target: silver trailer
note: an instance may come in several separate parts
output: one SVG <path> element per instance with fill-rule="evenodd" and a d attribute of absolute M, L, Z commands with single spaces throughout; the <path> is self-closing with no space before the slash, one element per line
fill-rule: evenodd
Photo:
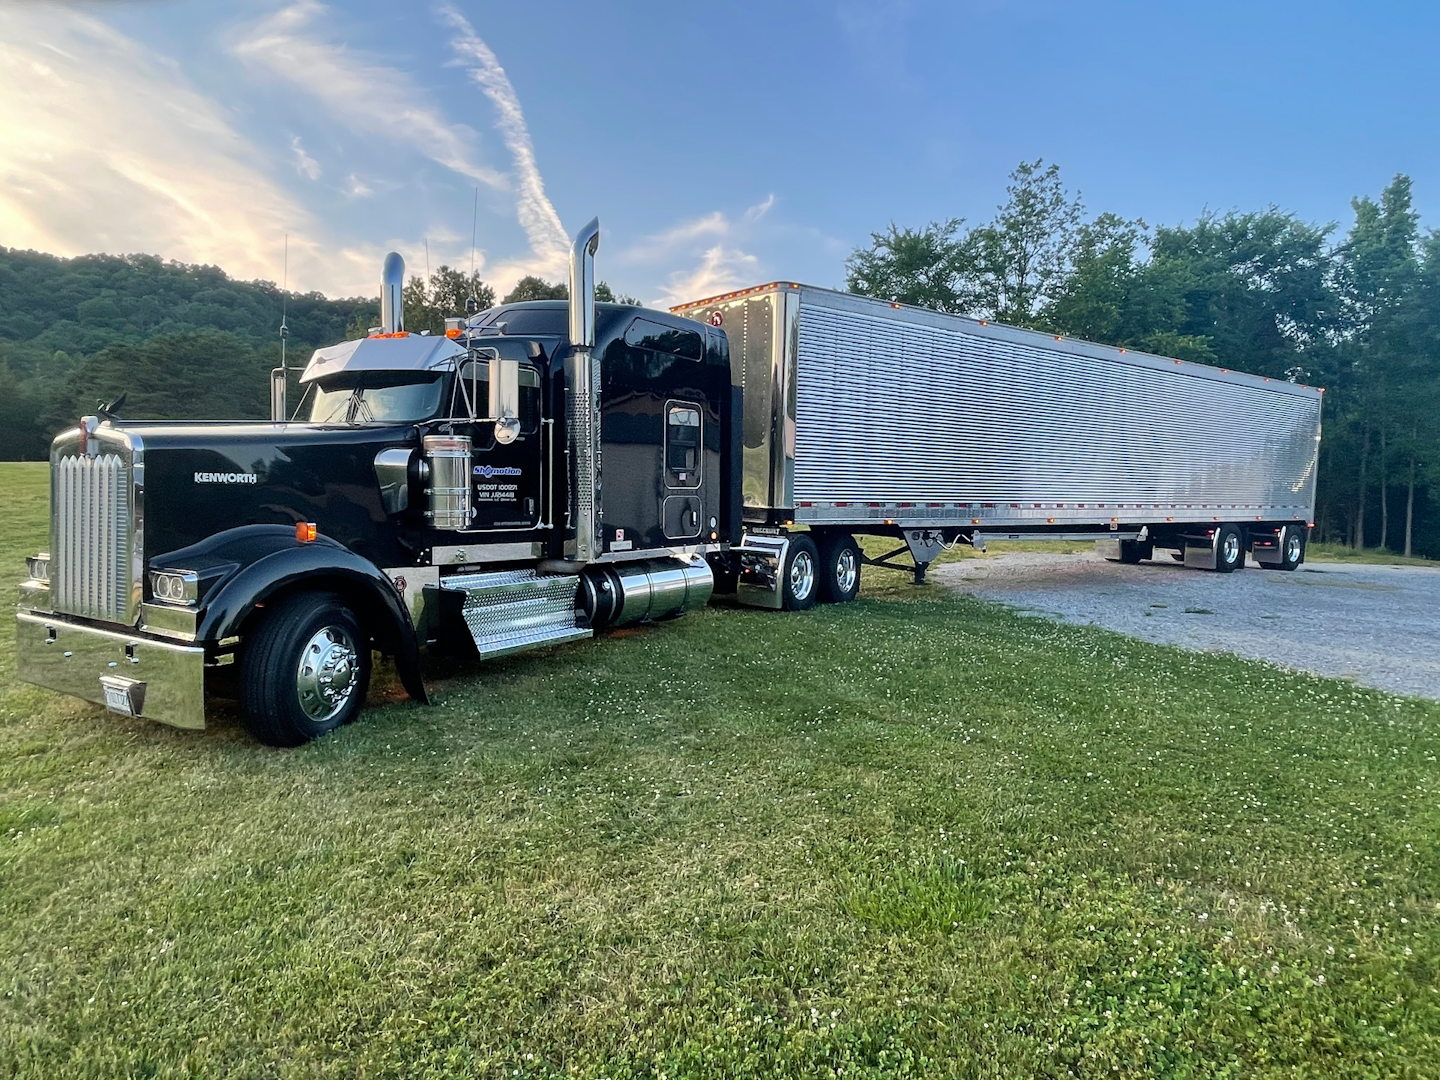
<path fill-rule="evenodd" d="M 823 550 L 834 532 L 903 536 L 919 577 L 944 544 L 1025 538 L 1099 538 L 1112 559 L 1138 562 L 1162 546 L 1192 566 L 1225 571 L 1243 566 L 1246 551 L 1261 565 L 1291 569 L 1301 561 L 1314 506 L 1323 391 L 1303 385 L 801 285 L 776 283 L 674 307 L 673 311 L 723 329 L 730 341 L 732 378 L 743 387 L 743 486 L 747 544 L 776 551 L 778 578 L 786 568 L 778 549 L 789 526 L 807 525 Z"/>

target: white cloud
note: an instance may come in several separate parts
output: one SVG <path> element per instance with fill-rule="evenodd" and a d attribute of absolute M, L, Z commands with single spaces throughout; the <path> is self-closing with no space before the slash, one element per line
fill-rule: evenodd
<path fill-rule="evenodd" d="M 379 63 L 342 44 L 313 35 L 313 27 L 337 25 L 328 8 L 314 0 L 300 0 L 250 27 L 230 49 L 241 60 L 287 81 L 321 103 L 336 120 L 369 137 L 379 134 L 396 144 L 407 145 L 449 169 L 482 184 L 499 189 L 507 188 L 505 176 L 481 160 L 477 151 L 478 135 L 468 126 L 450 122 L 437 104 L 402 71 Z"/>
<path fill-rule="evenodd" d="M 346 196 L 352 198 L 364 198 L 374 195 L 374 189 L 352 172 L 348 177 L 343 191 Z"/>
<path fill-rule="evenodd" d="M 470 23 L 451 5 L 445 4 L 439 8 L 441 19 L 455 31 L 451 46 L 469 73 L 498 110 L 498 127 L 514 161 L 519 180 L 517 207 L 518 219 L 530 242 L 533 257 L 528 272 L 563 275 L 567 267 L 569 242 L 558 215 L 545 192 L 533 145 L 519 100 L 509 79 L 494 53 L 476 33 Z"/>
<path fill-rule="evenodd" d="M 705 250 L 698 265 L 692 269 L 676 271 L 669 274 L 665 282 L 663 294 L 652 301 L 655 307 L 666 307 L 709 297 L 759 283 L 760 262 L 757 256 L 718 244 Z"/>
<path fill-rule="evenodd" d="M 266 156 L 232 129 L 223 110 L 189 84 L 173 62 L 80 11 L 55 5 L 0 6 L 0 243 L 69 255 L 99 251 L 155 253 L 182 261 L 212 263 L 241 278 L 279 279 L 284 235 L 290 234 L 290 281 L 299 288 L 348 293 L 373 293 L 378 258 L 364 251 L 323 249 L 319 224 L 262 169 Z"/>
<path fill-rule="evenodd" d="M 313 181 L 318 180 L 322 173 L 319 163 L 304 150 L 300 136 L 294 136 L 291 141 L 291 146 L 297 172 Z"/>
<path fill-rule="evenodd" d="M 652 267 L 663 274 L 662 292 L 651 301 L 656 305 L 664 306 L 691 301 L 758 283 L 763 267 L 759 257 L 746 249 L 758 238 L 756 226 L 776 204 L 774 193 L 743 211 L 737 221 L 718 210 L 680 222 L 660 232 L 646 237 L 619 253 L 615 260 L 623 265 Z M 681 262 L 692 263 L 688 268 L 665 270 Z"/>

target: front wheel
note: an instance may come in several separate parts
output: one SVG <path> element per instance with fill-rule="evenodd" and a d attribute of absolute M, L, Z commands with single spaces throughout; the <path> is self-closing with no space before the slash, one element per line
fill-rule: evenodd
<path fill-rule="evenodd" d="M 370 645 L 353 612 L 333 593 L 304 593 L 291 598 L 268 612 L 245 648 L 241 666 L 241 703 L 246 727 L 257 740 L 270 746 L 291 747 L 313 740 L 353 720 L 364 704 L 371 671 Z"/>
<path fill-rule="evenodd" d="M 813 607 L 817 598 L 817 590 L 819 557 L 816 545 L 809 536 L 798 535 L 791 538 L 781 580 L 782 606 L 786 611 L 802 611 Z"/>
<path fill-rule="evenodd" d="M 819 580 L 818 600 L 825 603 L 839 603 L 853 601 L 859 594 L 860 585 L 861 553 L 858 545 L 852 536 L 840 532 L 821 536 L 818 546 Z"/>

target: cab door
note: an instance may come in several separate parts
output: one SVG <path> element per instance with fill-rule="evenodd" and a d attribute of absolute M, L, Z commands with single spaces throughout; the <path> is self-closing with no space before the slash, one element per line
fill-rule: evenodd
<path fill-rule="evenodd" d="M 704 410 L 699 403 L 677 399 L 666 401 L 664 439 L 664 493 L 662 505 L 662 528 L 666 539 L 679 541 L 692 540 L 699 537 L 702 531 L 704 495 L 704 471 L 702 457 L 704 442 Z"/>
<path fill-rule="evenodd" d="M 541 410 L 541 373 L 534 364 L 522 363 L 519 368 L 520 431 L 515 440 L 507 444 L 495 440 L 495 424 L 481 419 L 470 423 L 468 432 L 473 440 L 471 475 L 473 518 L 468 531 L 500 531 L 535 528 L 541 523 L 544 425 Z M 464 363 L 459 374 L 459 395 L 472 416 L 482 418 L 489 414 L 489 363 L 483 359 Z"/>

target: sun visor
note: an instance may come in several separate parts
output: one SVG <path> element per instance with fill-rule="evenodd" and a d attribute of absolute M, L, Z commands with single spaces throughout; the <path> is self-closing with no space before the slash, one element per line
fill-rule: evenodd
<path fill-rule="evenodd" d="M 400 337 L 370 337 L 319 349 L 313 353 L 300 378 L 302 384 L 337 374 L 373 371 L 408 371 L 419 372 L 448 368 L 467 353 L 465 349 L 446 336 L 412 335 Z"/>

